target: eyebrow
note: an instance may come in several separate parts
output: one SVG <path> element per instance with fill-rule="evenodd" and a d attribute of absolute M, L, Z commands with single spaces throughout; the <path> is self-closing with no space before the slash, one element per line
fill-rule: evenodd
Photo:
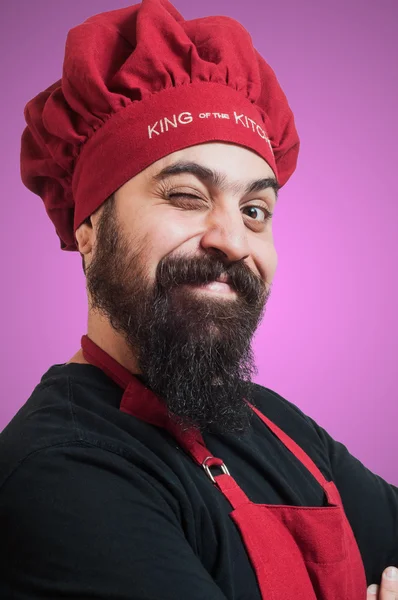
<path fill-rule="evenodd" d="M 226 175 L 222 173 L 203 166 L 195 162 L 177 161 L 163 169 L 152 178 L 156 181 L 161 181 L 171 176 L 188 173 L 193 175 L 204 182 L 222 190 L 232 190 L 238 193 L 244 192 L 246 194 L 262 191 L 269 188 L 273 189 L 275 193 L 276 202 L 278 198 L 278 191 L 280 187 L 277 181 L 274 177 L 269 177 L 251 181 L 246 185 L 239 183 L 228 184 Z"/>

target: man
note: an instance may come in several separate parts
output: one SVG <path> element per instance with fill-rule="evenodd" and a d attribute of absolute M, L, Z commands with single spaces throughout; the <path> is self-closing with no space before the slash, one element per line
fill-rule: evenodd
<path fill-rule="evenodd" d="M 398 489 L 374 475 L 306 415 L 275 392 L 251 382 L 255 369 L 251 341 L 265 310 L 277 264 L 271 220 L 279 191 L 295 170 L 299 144 L 291 110 L 272 70 L 254 49 L 248 33 L 232 19 L 216 17 L 185 21 L 167 0 L 144 0 L 142 4 L 92 17 L 68 33 L 62 79 L 27 104 L 21 156 L 22 179 L 29 189 L 41 196 L 64 249 L 81 252 L 89 302 L 88 331 L 75 355 L 63 365 L 53 365 L 0 437 L 0 512 L 2 520 L 1 598 L 214 599 L 364 599 L 367 585 L 384 577 L 376 595 L 383 600 L 394 597 L 398 587 L 390 574 L 398 563 Z"/>

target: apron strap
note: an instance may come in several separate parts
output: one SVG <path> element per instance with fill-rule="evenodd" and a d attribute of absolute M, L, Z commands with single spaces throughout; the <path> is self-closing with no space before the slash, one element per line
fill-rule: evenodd
<path fill-rule="evenodd" d="M 114 381 L 124 390 L 125 390 L 134 376 L 124 367 L 103 350 L 86 335 L 83 335 L 81 339 L 81 345 L 84 358 L 91 364 L 99 368 L 109 377 Z"/>
<path fill-rule="evenodd" d="M 295 457 L 299 459 L 302 463 L 311 473 L 320 485 L 325 489 L 325 486 L 329 483 L 319 469 L 312 460 L 296 442 L 292 439 L 274 423 L 255 407 L 249 403 L 249 404 L 253 410 L 258 416 L 271 430 L 282 443 L 292 452 Z"/>
<path fill-rule="evenodd" d="M 230 475 L 226 466 L 222 460 L 213 456 L 206 446 L 200 431 L 193 427 L 183 430 L 176 421 L 172 419 L 164 402 L 129 371 L 93 342 L 86 334 L 81 337 L 81 344 L 84 358 L 91 364 L 98 367 L 124 390 L 120 410 L 148 423 L 167 430 L 176 441 L 199 466 L 203 467 L 207 475 L 217 486 L 221 491 L 229 496 L 233 495 L 234 505 L 244 503 L 249 500 Z M 249 406 L 272 432 L 309 471 L 323 489 L 330 503 L 336 503 L 336 497 L 333 493 L 332 487 L 309 456 L 283 431 L 248 401 Z M 209 471 L 213 465 L 222 468 L 223 474 L 216 476 Z"/>

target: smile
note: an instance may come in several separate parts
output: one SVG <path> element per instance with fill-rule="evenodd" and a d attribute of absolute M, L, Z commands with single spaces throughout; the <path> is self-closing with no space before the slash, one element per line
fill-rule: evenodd
<path fill-rule="evenodd" d="M 231 287 L 228 283 L 217 281 L 213 281 L 205 284 L 187 284 L 196 289 L 210 293 L 228 294 L 232 295 L 236 295 L 235 291 Z"/>

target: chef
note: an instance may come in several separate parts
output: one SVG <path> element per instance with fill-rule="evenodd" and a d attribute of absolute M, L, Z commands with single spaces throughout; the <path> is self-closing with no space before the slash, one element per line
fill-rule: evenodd
<path fill-rule="evenodd" d="M 275 391 L 251 382 L 256 371 L 251 343 L 265 311 L 277 265 L 272 225 L 279 192 L 295 170 L 300 145 L 293 114 L 272 69 L 254 48 L 247 30 L 226 16 L 185 20 L 167 0 L 144 0 L 141 4 L 97 15 L 69 31 L 61 79 L 27 103 L 21 151 L 21 173 L 24 184 L 41 198 L 64 251 L 80 252 L 87 286 L 88 326 L 73 357 L 47 369 L 32 394 L 0 436 L 1 598 L 87 598 L 123 600 L 364 600 L 366 596 L 387 600 L 395 597 L 398 556 L 398 489 L 368 470 L 325 430 Z M 368 584 L 381 583 L 372 597 Z"/>

